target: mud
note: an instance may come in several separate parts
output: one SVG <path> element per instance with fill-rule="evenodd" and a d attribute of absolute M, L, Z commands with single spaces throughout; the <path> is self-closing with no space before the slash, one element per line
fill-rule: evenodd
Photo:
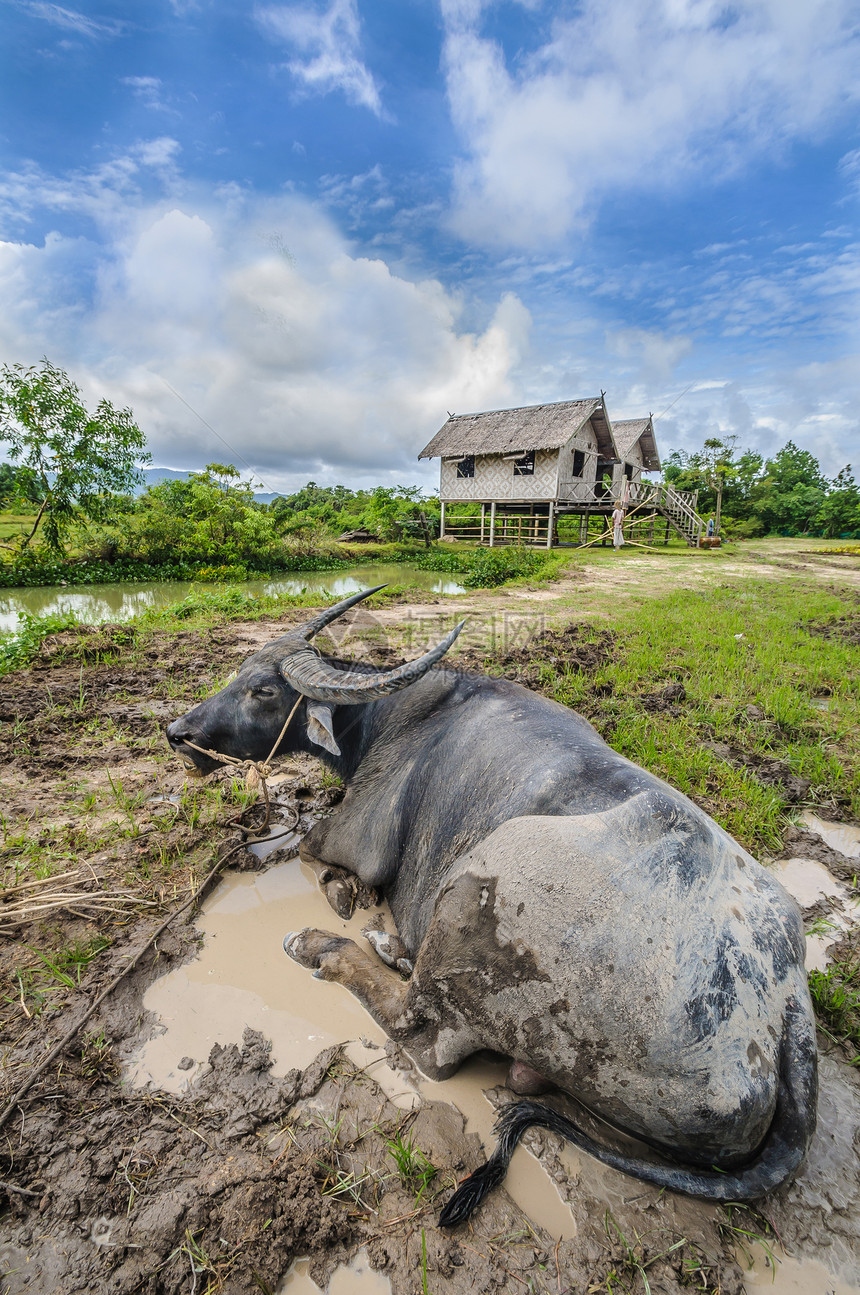
<path fill-rule="evenodd" d="M 808 794 L 811 784 L 809 780 L 798 775 L 786 764 L 778 759 L 761 756 L 724 742 L 708 741 L 703 743 L 714 755 L 735 767 L 744 769 L 763 786 L 778 788 L 789 803 L 802 802 Z"/>
<path fill-rule="evenodd" d="M 757 1268 L 745 1280 L 747 1232 L 766 1235 L 780 1262 L 772 1292 L 856 1289 L 860 1279 L 857 1134 L 860 1117 L 857 1073 L 823 1035 L 821 1121 L 808 1163 L 797 1183 L 764 1202 L 762 1214 L 724 1210 L 659 1193 L 577 1154 L 557 1139 L 533 1129 L 518 1150 L 509 1180 L 462 1233 L 442 1234 L 434 1222 L 455 1181 L 485 1159 L 495 1109 L 509 1099 L 503 1060 L 479 1056 L 444 1085 L 425 1081 L 340 987 L 315 980 L 282 955 L 279 938 L 314 910 L 313 923 L 338 931 L 339 920 L 285 854 L 340 794 L 308 761 L 279 771 L 275 826 L 301 814 L 296 835 L 238 856 L 244 871 L 214 892 L 201 919 L 168 932 L 24 1100 L 3 1132 L 1 1179 L 22 1191 L 1 1190 L 0 1267 L 6 1292 L 233 1293 L 320 1290 L 414 1295 L 425 1287 L 432 1292 L 643 1290 L 642 1271 L 656 1295 L 694 1288 L 731 1295 L 767 1277 L 760 1246 L 748 1246 Z M 26 838 L 26 867 L 41 868 L 51 851 L 62 867 L 87 867 L 99 887 L 114 882 L 136 886 L 141 908 L 99 925 L 66 911 L 0 941 L 2 1077 L 7 1096 L 147 937 L 169 906 L 187 896 L 212 861 L 262 818 L 226 775 L 189 790 L 163 748 L 162 726 L 229 675 L 243 657 L 306 614 L 216 629 L 154 641 L 130 661 L 118 627 L 48 645 L 42 661 L 3 681 L 0 786 L 8 842 Z M 542 664 L 596 674 L 615 649 L 611 632 L 579 626 L 510 653 L 502 668 L 538 687 Z M 810 821 L 788 842 L 786 858 L 817 861 L 852 895 L 857 860 L 846 837 L 822 839 Z M 33 951 L 87 946 L 98 935 L 109 942 L 65 984 L 47 976 Z M 387 1143 L 410 1138 L 437 1171 L 424 1189 L 401 1180 Z M 175 977 L 186 1016 L 157 997 Z M 355 648 L 392 661 L 397 652 L 355 637 Z M 3 884 L 18 866 L 21 843 L 5 852 Z M 243 912 L 249 924 L 239 952 L 232 940 Z M 815 902 L 833 905 L 840 896 L 825 892 Z M 772 1220 L 786 1249 L 778 1247 L 765 1216 Z M 343 994 L 337 1007 L 317 990 Z M 685 699 L 654 694 L 667 707 Z"/>
<path fill-rule="evenodd" d="M 341 923 L 313 889 L 309 873 L 296 861 L 286 861 L 262 877 L 240 876 L 225 881 L 210 901 L 200 924 L 207 935 L 198 962 L 175 969 L 149 989 L 144 1004 L 153 1009 L 166 1002 L 172 1015 L 155 1057 L 152 1039 L 134 1061 L 138 1080 L 160 1064 L 159 1082 L 173 1087 L 188 1081 L 175 1069 L 190 1023 L 200 1016 L 212 973 L 241 984 L 241 1000 L 225 999 L 218 1020 L 210 1015 L 209 1034 L 196 1035 L 199 1050 L 248 1019 L 266 1019 L 274 1041 L 275 1073 L 289 1065 L 307 1044 L 305 1013 L 312 993 L 315 1024 L 345 1040 L 345 1056 L 402 1108 L 417 1113 L 413 1136 L 437 1165 L 453 1167 L 463 1145 L 480 1160 L 490 1147 L 493 1110 L 514 1096 L 504 1089 L 505 1063 L 491 1058 L 475 1058 L 451 1080 L 434 1084 L 421 1076 L 403 1053 L 390 1044 L 373 1060 L 374 1047 L 382 1041 L 377 1027 L 339 984 L 316 981 L 289 961 L 279 970 L 280 932 L 294 920 L 354 934 L 361 922 Z M 703 1289 L 741 1290 L 746 1263 L 743 1250 L 734 1251 L 734 1240 L 746 1241 L 746 1230 L 769 1232 L 765 1217 L 728 1212 L 679 1198 L 669 1199 L 580 1155 L 559 1140 L 534 1132 L 526 1140 L 532 1151 L 518 1150 L 504 1189 L 485 1208 L 494 1219 L 479 1215 L 474 1229 L 489 1262 L 487 1229 L 502 1226 L 510 1236 L 520 1230 L 558 1256 L 562 1290 L 622 1268 L 617 1227 L 626 1239 L 636 1236 L 643 1260 L 657 1255 L 659 1240 L 683 1241 L 685 1263 L 702 1265 L 713 1284 Z M 785 1249 L 768 1236 L 779 1263 L 771 1290 L 788 1295 L 796 1255 L 802 1273 L 827 1276 L 833 1291 L 860 1280 L 860 1233 L 843 1206 L 860 1185 L 855 1151 L 844 1143 L 844 1130 L 858 1128 L 860 1097 L 857 1076 L 829 1052 L 822 1059 L 822 1120 L 809 1162 L 798 1182 L 770 1200 L 764 1214 L 774 1220 Z M 786 872 L 807 887 L 798 894 L 801 902 L 844 889 L 818 864 Z M 652 1290 L 679 1290 L 679 1273 L 656 1262 L 648 1271 Z M 767 1251 L 752 1245 L 749 1256 L 757 1265 L 749 1286 L 774 1275 L 764 1267 Z M 427 1237 L 434 1236 L 435 1204 L 417 1214 Z M 401 1289 L 396 1263 L 385 1266 L 395 1292 Z M 343 1093 L 338 1111 L 351 1110 L 351 1096 Z M 610 1237 L 594 1224 L 611 1217 Z M 603 1255 L 597 1266 L 589 1268 L 588 1253 Z"/>
<path fill-rule="evenodd" d="M 843 616 L 835 620 L 804 626 L 809 633 L 820 637 L 833 639 L 850 644 L 860 644 L 860 617 L 854 616 Z"/>

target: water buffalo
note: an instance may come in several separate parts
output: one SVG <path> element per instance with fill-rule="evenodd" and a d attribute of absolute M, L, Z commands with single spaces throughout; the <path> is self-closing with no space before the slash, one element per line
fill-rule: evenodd
<path fill-rule="evenodd" d="M 522 1094 L 539 1083 L 561 1087 L 617 1130 L 637 1136 L 675 1163 L 630 1154 L 596 1140 L 544 1103 L 514 1102 L 501 1117 L 497 1150 L 446 1205 L 441 1221 L 450 1226 L 466 1217 L 504 1172 L 517 1139 L 533 1123 L 554 1128 L 602 1161 L 646 1181 L 712 1200 L 753 1200 L 790 1178 L 802 1163 L 815 1127 L 817 1087 L 815 1029 L 804 969 L 805 942 L 798 908 L 776 880 L 689 799 L 610 749 L 581 716 L 510 681 L 437 666 L 461 627 L 419 660 L 386 673 L 322 657 L 307 640 L 371 591 L 344 600 L 249 658 L 231 684 L 168 727 L 173 750 L 205 772 L 217 764 L 185 743 L 240 757 L 265 758 L 298 696 L 304 697 L 281 748 L 321 754 L 348 784 L 342 806 L 308 833 L 301 850 L 339 909 L 356 879 L 385 893 L 400 936 L 367 933 L 378 958 L 348 940 L 311 928 L 287 935 L 284 948 L 295 960 L 351 989 L 390 1036 L 404 1044 L 427 1076 L 445 1079 L 473 1052 L 488 1048 L 512 1058 L 511 1082 Z"/>

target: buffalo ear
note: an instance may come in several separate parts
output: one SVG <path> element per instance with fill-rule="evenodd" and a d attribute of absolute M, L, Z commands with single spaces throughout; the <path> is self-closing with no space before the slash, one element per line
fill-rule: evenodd
<path fill-rule="evenodd" d="M 332 710 L 329 705 L 309 700 L 306 704 L 307 716 L 307 729 L 310 740 L 333 755 L 340 755 L 340 748 L 334 736 L 332 716 Z"/>

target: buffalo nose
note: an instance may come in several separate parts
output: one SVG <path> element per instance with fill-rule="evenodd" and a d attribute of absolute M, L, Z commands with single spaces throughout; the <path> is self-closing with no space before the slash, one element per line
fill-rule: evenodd
<path fill-rule="evenodd" d="M 183 724 L 182 720 L 178 720 L 173 722 L 167 727 L 166 732 L 167 739 L 171 746 L 175 746 L 180 745 L 191 738 L 191 734 Z"/>

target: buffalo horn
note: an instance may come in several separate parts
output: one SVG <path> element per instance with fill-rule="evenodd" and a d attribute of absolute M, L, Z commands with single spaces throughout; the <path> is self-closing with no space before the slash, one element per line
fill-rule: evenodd
<path fill-rule="evenodd" d="M 368 674 L 336 669 L 313 648 L 300 641 L 317 632 L 338 615 L 376 590 L 368 590 L 342 601 L 288 636 L 298 645 L 281 660 L 280 671 L 284 679 L 301 694 L 316 701 L 332 704 L 361 704 L 384 697 L 417 681 L 451 648 L 466 622 L 460 622 L 442 641 L 422 656 L 391 671 Z"/>
<path fill-rule="evenodd" d="M 325 609 L 316 617 L 295 628 L 290 634 L 289 638 L 298 637 L 304 639 L 310 639 L 332 622 L 361 601 L 386 587 L 384 584 L 361 591 L 348 597 Z"/>

